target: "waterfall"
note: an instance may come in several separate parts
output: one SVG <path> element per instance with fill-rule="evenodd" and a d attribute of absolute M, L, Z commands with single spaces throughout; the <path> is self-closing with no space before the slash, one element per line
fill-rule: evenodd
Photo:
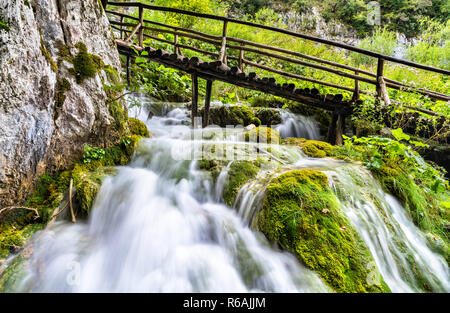
<path fill-rule="evenodd" d="M 444 258 L 429 247 L 426 239 L 420 230 L 416 227 L 403 206 L 391 195 L 384 192 L 379 184 L 368 171 L 360 166 L 330 159 L 309 159 L 301 158 L 292 165 L 285 167 L 284 171 L 303 168 L 312 168 L 322 171 L 329 177 L 330 185 L 334 191 L 341 205 L 342 210 L 358 232 L 370 251 L 383 278 L 393 292 L 420 292 L 424 289 L 419 280 L 425 281 L 433 290 L 444 292 L 450 292 L 450 273 L 447 263 Z M 234 206 L 240 216 L 251 226 L 255 212 L 261 208 L 267 177 L 253 181 L 243 186 L 237 196 Z"/>
<path fill-rule="evenodd" d="M 282 138 L 292 137 L 299 138 L 312 139 L 316 140 L 319 139 L 320 135 L 319 129 L 316 122 L 312 119 L 301 115 L 297 115 L 293 113 L 283 110 L 281 110 L 282 123 L 274 128 L 279 131 Z"/>
<path fill-rule="evenodd" d="M 325 292 L 330 291 L 317 275 L 304 267 L 290 254 L 271 247 L 266 240 L 247 227 L 234 211 L 216 199 L 213 184 L 197 166 L 196 161 L 172 159 L 173 147 L 192 147 L 189 140 L 173 131 L 186 119 L 186 110 L 178 108 L 171 111 L 166 117 L 154 116 L 147 123 L 154 134 L 154 138 L 142 140 L 129 166 L 118 167 L 118 173 L 104 181 L 93 206 L 88 221 L 74 224 L 64 221 L 57 221 L 38 234 L 30 244 L 34 252 L 24 267 L 24 277 L 13 291 L 28 292 L 243 292 L 254 291 L 277 292 Z"/>
<path fill-rule="evenodd" d="M 436 291 L 450 292 L 449 268 L 443 257 L 432 251 L 422 233 L 414 224 L 401 204 L 393 197 L 385 192 L 368 171 L 359 165 L 327 158 L 319 159 L 309 158 L 296 146 L 255 144 L 239 141 L 238 130 L 225 138 L 218 136 L 219 129 L 179 131 L 188 120 L 187 111 L 182 105 L 171 107 L 163 116 L 154 115 L 147 119 L 149 110 L 153 105 L 150 101 L 148 106 L 131 108 L 129 113 L 144 120 L 153 134 L 152 138 L 141 140 L 129 165 L 117 168 L 117 174 L 104 180 L 87 220 L 73 224 L 61 219 L 35 235 L 26 248 L 32 255 L 23 265 L 19 281 L 8 291 L 37 292 L 331 292 L 318 275 L 300 264 L 292 254 L 281 251 L 269 243 L 262 234 L 251 229 L 253 218 L 261 207 L 267 185 L 273 177 L 293 169 L 312 168 L 325 173 L 344 213 L 355 228 L 368 248 L 384 280 L 393 292 L 415 292 L 423 290 L 423 280 Z M 273 159 L 270 163 L 262 163 L 257 177 L 243 186 L 238 193 L 232 209 L 223 203 L 222 196 L 232 161 L 228 161 L 214 182 L 210 173 L 200 170 L 198 161 L 183 157 L 174 157 L 174 151 L 183 156 L 194 154 L 198 147 L 228 147 L 232 142 L 234 155 L 245 156 L 253 147 Z M 313 138 L 319 134 L 312 121 L 284 111 L 283 123 L 277 128 L 287 136 Z"/>

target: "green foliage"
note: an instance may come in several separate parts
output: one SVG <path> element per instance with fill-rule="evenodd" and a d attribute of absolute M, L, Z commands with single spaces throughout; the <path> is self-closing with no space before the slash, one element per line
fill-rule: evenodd
<path fill-rule="evenodd" d="M 208 0 L 155 0 L 152 4 L 169 7 L 191 11 L 197 12 L 208 13 L 213 13 L 212 7 L 213 9 L 216 3 L 212 1 Z M 196 17 L 186 15 L 182 15 L 174 13 L 169 13 L 165 15 L 165 21 L 171 24 L 186 28 L 192 27 L 199 19 Z"/>
<path fill-rule="evenodd" d="M 390 56 L 393 55 L 395 49 L 397 45 L 397 41 L 396 37 L 395 32 L 389 31 L 385 28 L 377 28 L 372 36 L 364 38 L 358 46 L 358 47 Z M 372 57 L 357 53 L 351 53 L 351 57 L 358 67 L 360 64 L 372 65 L 376 63 L 377 59 Z"/>
<path fill-rule="evenodd" d="M 104 158 L 105 154 L 105 150 L 103 148 L 93 147 L 88 146 L 90 145 L 85 145 L 84 152 L 84 154 L 82 158 L 83 163 L 89 163 L 93 160 L 100 160 Z"/>
<path fill-rule="evenodd" d="M 378 285 L 368 285 L 367 280 L 370 271 L 367 266 L 373 259 L 368 249 L 341 210 L 335 197 L 328 184 L 328 179 L 326 175 L 314 170 L 295 170 L 281 175 L 273 179 L 267 188 L 263 204 L 263 208 L 256 217 L 258 228 L 269 238 L 296 255 L 303 264 L 315 271 L 335 290 L 339 292 L 390 292 L 389 288 L 383 281 Z"/>
<path fill-rule="evenodd" d="M 149 61 L 142 56 L 137 58 L 135 64 L 131 67 L 132 75 L 132 83 L 129 89 L 143 92 L 148 95 L 164 101 L 170 101 L 183 102 L 190 98 L 191 88 L 191 78 L 187 75 L 180 72 L 174 69 Z M 150 44 L 147 40 L 144 44 Z"/>
<path fill-rule="evenodd" d="M 450 69 L 450 19 L 445 24 L 428 18 L 420 19 L 420 27 L 422 30 L 419 40 L 407 48 L 406 53 L 407 58 L 416 62 L 446 69 Z"/>

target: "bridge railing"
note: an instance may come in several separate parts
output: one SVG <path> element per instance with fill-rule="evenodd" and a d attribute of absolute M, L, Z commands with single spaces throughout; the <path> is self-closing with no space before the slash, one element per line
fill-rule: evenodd
<path fill-rule="evenodd" d="M 441 74 L 448 75 L 450 71 L 413 62 L 385 55 L 346 44 L 295 32 L 284 29 L 226 17 L 171 8 L 144 4 L 136 2 L 108 2 L 109 6 L 129 8 L 137 8 L 139 12 L 138 17 L 110 10 L 105 11 L 111 16 L 116 16 L 118 20 L 110 19 L 111 26 L 120 32 L 121 39 L 130 42 L 136 37 L 135 42 L 142 47 L 145 39 L 150 39 L 172 45 L 174 53 L 181 54 L 183 49 L 190 50 L 207 55 L 227 64 L 227 60 L 234 60 L 238 65 L 240 71 L 244 71 L 246 65 L 287 77 L 348 91 L 353 93 L 353 100 L 359 99 L 359 94 L 365 94 L 383 99 L 386 104 L 390 104 L 387 88 L 423 94 L 434 100 L 450 101 L 450 96 L 434 91 L 408 85 L 384 76 L 385 61 L 397 63 L 415 69 L 419 69 Z M 336 47 L 377 59 L 377 69 L 376 73 L 356 67 L 339 63 L 287 49 L 228 36 L 228 28 L 231 23 L 273 31 L 282 34 Z M 222 22 L 222 36 L 213 35 L 200 31 L 167 24 L 155 21 L 144 19 L 144 10 L 150 10 L 160 12 L 167 12 Z M 329 82 L 270 67 L 250 60 L 244 57 L 246 52 L 276 59 L 289 63 L 319 70 L 350 79 L 354 80 L 354 87 L 344 86 Z M 179 43 L 181 37 L 185 37 L 214 45 L 220 53 L 216 53 L 196 47 Z M 359 82 L 375 85 L 375 93 L 367 90 L 361 90 Z M 158 37 L 158 34 L 173 34 L 173 41 Z M 227 49 L 238 51 L 237 55 L 227 55 Z M 418 108 L 413 108 L 428 113 L 432 112 Z"/>

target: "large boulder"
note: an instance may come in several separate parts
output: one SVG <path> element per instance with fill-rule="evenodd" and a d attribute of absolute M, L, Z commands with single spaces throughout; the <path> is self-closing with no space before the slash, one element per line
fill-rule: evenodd
<path fill-rule="evenodd" d="M 0 2 L 0 20 L 5 27 L 0 28 L 0 207 L 19 202 L 27 197 L 34 189 L 37 177 L 46 172 L 54 172 L 71 164 L 83 154 L 84 144 L 103 147 L 110 146 L 120 138 L 126 121 L 126 111 L 118 101 L 108 101 L 108 97 L 113 99 L 110 91 L 105 86 L 119 83 L 120 60 L 106 15 L 99 0 L 11 0 Z"/>

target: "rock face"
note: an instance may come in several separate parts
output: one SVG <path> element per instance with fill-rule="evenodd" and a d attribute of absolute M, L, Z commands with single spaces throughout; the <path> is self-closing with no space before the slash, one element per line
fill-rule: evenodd
<path fill-rule="evenodd" d="M 17 204 L 26 198 L 33 190 L 36 178 L 45 172 L 53 172 L 68 166 L 81 156 L 85 144 L 106 147 L 118 140 L 121 135 L 121 126 L 117 119 L 117 111 L 126 112 L 121 108 L 113 108 L 104 86 L 119 82 L 120 60 L 106 15 L 99 0 L 0 0 L 0 19 L 7 27 L 0 28 L 0 208 L 12 203 Z M 86 70 L 86 66 L 95 69 L 90 72 Z M 87 53 L 81 53 L 85 46 Z M 86 62 L 78 64 L 75 60 Z M 80 79 L 84 70 L 86 75 Z"/>

